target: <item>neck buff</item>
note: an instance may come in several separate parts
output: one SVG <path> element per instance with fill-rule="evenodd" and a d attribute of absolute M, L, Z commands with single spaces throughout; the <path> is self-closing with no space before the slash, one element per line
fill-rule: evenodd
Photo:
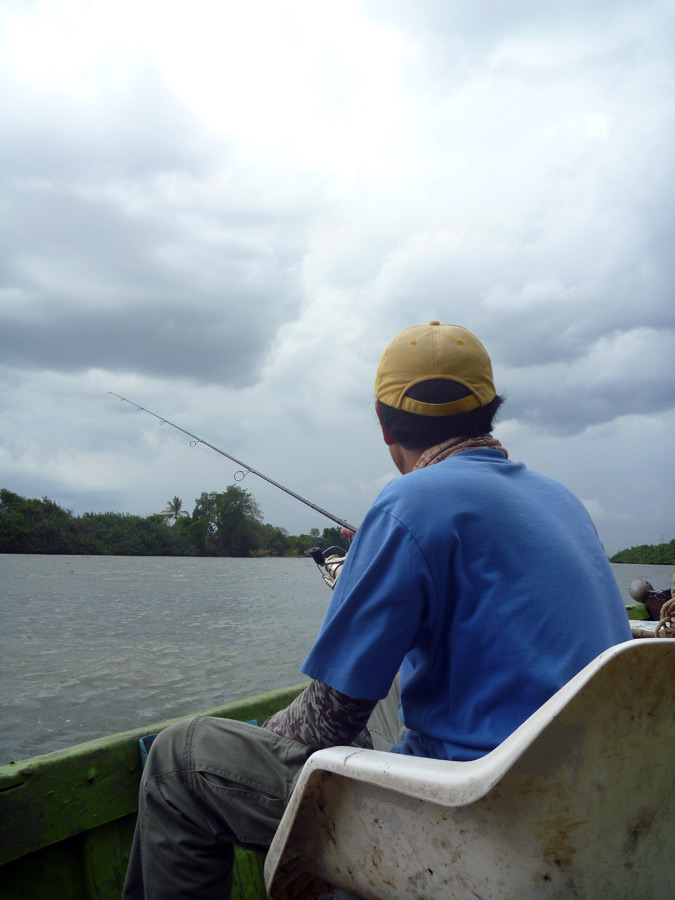
<path fill-rule="evenodd" d="M 497 439 L 488 434 L 472 438 L 458 437 L 451 438 L 439 444 L 429 448 L 422 453 L 414 467 L 414 471 L 442 461 L 451 456 L 466 450 L 481 449 L 495 449 L 501 451 L 508 459 L 508 452 Z"/>

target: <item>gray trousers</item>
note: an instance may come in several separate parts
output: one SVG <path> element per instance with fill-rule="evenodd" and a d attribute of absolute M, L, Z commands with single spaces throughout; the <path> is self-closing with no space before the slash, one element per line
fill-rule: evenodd
<path fill-rule="evenodd" d="M 231 896 L 234 844 L 266 852 L 282 817 L 297 778 L 312 749 L 250 724 L 205 716 L 179 722 L 160 733 L 152 745 L 141 783 L 138 819 L 123 894 L 123 900 L 225 900 Z M 398 715 L 398 679 L 388 697 L 377 705 L 367 725 L 375 748 L 389 750 L 397 742 L 402 731 Z"/>

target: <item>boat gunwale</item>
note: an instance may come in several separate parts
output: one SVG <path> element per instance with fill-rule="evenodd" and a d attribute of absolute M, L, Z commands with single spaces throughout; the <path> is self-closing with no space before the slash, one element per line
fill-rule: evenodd
<path fill-rule="evenodd" d="M 159 723 L 95 739 L 67 748 L 0 766 L 0 866 L 39 850 L 137 812 L 138 788 L 142 767 L 139 743 L 141 737 L 158 732 L 176 722 L 194 717 L 190 715 L 172 718 Z M 246 721 L 255 718 L 260 722 L 290 703 L 306 686 L 306 682 L 238 700 L 198 714 Z"/>

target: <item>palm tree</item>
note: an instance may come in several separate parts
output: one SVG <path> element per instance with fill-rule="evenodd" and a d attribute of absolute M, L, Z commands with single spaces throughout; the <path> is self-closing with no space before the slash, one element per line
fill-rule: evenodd
<path fill-rule="evenodd" d="M 190 514 L 182 509 L 182 501 L 179 497 L 175 496 L 172 500 L 168 501 L 167 506 L 160 514 L 164 516 L 165 520 L 172 520 L 176 522 L 180 516 L 185 516 Z"/>

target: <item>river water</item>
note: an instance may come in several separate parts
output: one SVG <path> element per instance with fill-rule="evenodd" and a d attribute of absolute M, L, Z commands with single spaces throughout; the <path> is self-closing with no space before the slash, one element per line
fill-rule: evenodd
<path fill-rule="evenodd" d="M 206 710 L 249 695 L 304 681 L 300 668 L 323 619 L 331 595 L 310 559 L 226 559 L 133 557 L 0 555 L 0 764 L 67 747 L 78 742 Z M 671 586 L 672 566 L 611 565 L 627 604 L 629 581 L 643 576 L 659 589 Z"/>

